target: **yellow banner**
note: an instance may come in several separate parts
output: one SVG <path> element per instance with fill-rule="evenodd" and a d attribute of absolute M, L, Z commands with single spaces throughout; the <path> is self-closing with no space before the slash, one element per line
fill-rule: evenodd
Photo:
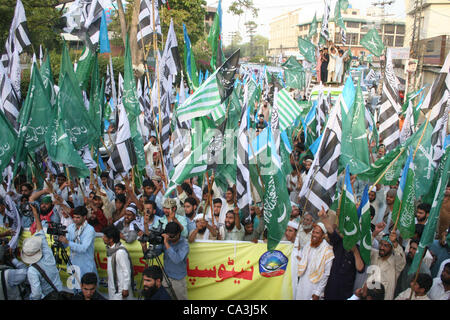
<path fill-rule="evenodd" d="M 292 244 L 279 244 L 276 251 L 269 253 L 267 249 L 267 244 L 263 243 L 220 241 L 203 241 L 190 244 L 190 251 L 188 256 L 187 277 L 188 299 L 193 300 L 289 300 L 293 299 L 290 256 L 292 252 Z M 129 244 L 122 242 L 130 254 L 134 270 L 134 281 L 139 292 L 142 288 L 142 272 L 148 265 L 157 264 L 155 260 L 145 260 L 139 240 Z M 99 291 L 107 295 L 107 258 L 105 245 L 101 237 L 96 237 L 95 242 L 94 256 L 99 277 Z M 73 282 L 68 273 L 65 265 L 59 265 L 61 279 L 63 286 L 70 287 Z M 20 248 L 24 238 L 30 237 L 30 231 L 24 231 L 19 242 Z M 49 246 L 53 244 L 52 238 L 47 235 Z M 159 258 L 163 263 L 163 254 Z M 66 251 L 70 255 L 70 249 Z M 138 292 L 134 292 L 137 297 Z"/>

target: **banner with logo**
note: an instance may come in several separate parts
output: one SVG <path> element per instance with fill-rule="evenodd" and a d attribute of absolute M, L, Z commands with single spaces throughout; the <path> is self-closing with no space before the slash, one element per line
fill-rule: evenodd
<path fill-rule="evenodd" d="M 293 300 L 293 294 L 290 258 L 293 246 L 287 243 L 280 243 L 274 251 L 267 252 L 267 243 L 258 243 L 234 241 L 199 241 L 189 245 L 190 249 L 187 262 L 187 277 L 188 299 L 194 300 Z M 156 260 L 144 260 L 140 241 L 135 241 L 129 244 L 122 242 L 130 254 L 134 270 L 134 280 L 137 290 L 142 290 L 142 272 L 149 265 L 157 264 Z M 107 295 L 107 258 L 105 245 L 101 237 L 96 237 L 95 242 L 94 258 L 97 266 L 99 281 L 99 291 Z M 60 269 L 60 276 L 63 286 L 69 288 L 78 287 L 75 278 L 67 272 L 66 264 L 58 265 Z M 20 249 L 24 239 L 31 236 L 29 231 L 24 231 L 19 242 Z M 54 240 L 47 234 L 48 243 L 51 248 Z M 163 263 L 163 254 L 159 259 Z M 70 256 L 70 249 L 66 249 L 69 256 Z M 137 297 L 138 291 L 133 294 Z"/>

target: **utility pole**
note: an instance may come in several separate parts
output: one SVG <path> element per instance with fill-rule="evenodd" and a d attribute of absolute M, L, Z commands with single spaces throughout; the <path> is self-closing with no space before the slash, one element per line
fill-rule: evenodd
<path fill-rule="evenodd" d="M 420 46 L 420 36 L 422 24 L 422 18 L 423 0 L 415 0 L 414 9 L 414 16 L 413 29 L 411 41 L 411 57 L 417 59 L 418 61 L 417 67 L 416 71 L 411 74 L 408 74 L 408 80 L 412 76 L 413 80 L 419 75 L 421 74 L 423 66 L 423 53 L 422 46 Z M 416 85 L 415 81 L 410 81 L 409 80 L 411 90 L 416 90 Z"/>
<path fill-rule="evenodd" d="M 254 45 L 253 41 L 254 39 L 254 35 L 256 32 L 257 24 L 253 21 L 248 21 L 250 22 L 246 22 L 245 25 L 247 29 L 247 34 L 249 35 L 250 39 L 250 57 L 253 57 L 254 55 L 254 50 L 253 45 Z"/>

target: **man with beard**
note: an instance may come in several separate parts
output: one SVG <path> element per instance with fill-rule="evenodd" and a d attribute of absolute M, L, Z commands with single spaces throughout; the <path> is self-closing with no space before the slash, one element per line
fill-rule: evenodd
<path fill-rule="evenodd" d="M 158 223 L 160 217 L 156 215 L 156 204 L 154 201 L 150 200 L 146 200 L 144 203 L 144 207 L 143 230 L 138 231 L 137 235 L 139 236 L 137 237 L 142 237 L 145 233 L 146 235 L 150 235 L 150 228 L 154 227 L 158 228 L 159 224 Z M 147 242 L 141 242 L 141 244 L 144 254 L 147 250 Z"/>
<path fill-rule="evenodd" d="M 302 222 L 298 229 L 296 239 L 296 244 L 297 242 L 299 248 L 303 248 L 305 245 L 311 241 L 311 234 L 313 223 L 313 218 L 311 214 L 309 213 L 305 213 L 303 217 Z"/>
<path fill-rule="evenodd" d="M 163 274 L 161 268 L 158 266 L 154 265 L 147 268 L 143 271 L 143 286 L 142 295 L 144 296 L 144 300 L 172 300 L 170 296 L 162 285 Z"/>
<path fill-rule="evenodd" d="M 136 221 L 137 208 L 134 203 L 130 203 L 128 207 L 127 207 L 125 211 L 125 215 L 114 224 L 120 232 L 120 238 L 128 243 L 134 242 L 137 238 L 137 233 L 142 229 L 134 227 L 136 226 L 135 219 Z"/>
<path fill-rule="evenodd" d="M 237 207 L 233 210 L 229 210 L 226 214 L 225 221 L 225 225 L 220 228 L 219 240 L 227 240 L 242 241 L 244 236 L 244 230 L 241 225 L 239 215 L 239 210 Z"/>
<path fill-rule="evenodd" d="M 429 216 L 430 211 L 432 206 L 426 203 L 422 203 L 418 205 L 416 212 L 416 219 L 415 223 L 418 224 L 425 225 Z"/>
<path fill-rule="evenodd" d="M 210 225 L 208 221 L 203 218 L 202 215 L 198 215 L 194 217 L 195 228 L 190 233 L 188 239 L 189 243 L 195 242 L 196 239 L 203 240 L 217 240 L 217 227 L 214 226 L 214 227 Z"/>
<path fill-rule="evenodd" d="M 385 286 L 385 300 L 392 300 L 394 297 L 395 285 L 402 270 L 404 269 L 406 262 L 405 254 L 403 248 L 398 244 L 396 232 L 394 231 L 389 234 L 384 236 L 379 243 L 379 249 L 372 248 L 371 255 L 371 265 L 376 267 L 377 274 L 380 278 L 380 282 Z M 372 234 L 373 239 L 381 230 L 378 226 Z"/>
<path fill-rule="evenodd" d="M 450 257 L 450 248 L 449 244 L 450 238 L 450 227 L 446 231 L 439 235 L 439 239 L 435 240 L 428 248 L 432 254 L 434 262 L 432 264 L 430 269 L 432 277 L 436 277 L 442 262 Z"/>
<path fill-rule="evenodd" d="M 313 225 L 313 228 L 311 236 L 311 241 L 301 248 L 298 255 L 296 257 L 298 261 L 298 279 L 295 296 L 295 300 L 318 300 L 323 295 L 325 287 L 327 283 L 331 268 L 332 262 L 334 256 L 332 248 L 325 240 L 326 229 L 323 223 L 321 222 Z"/>
<path fill-rule="evenodd" d="M 53 202 L 51 196 L 47 193 L 50 193 L 47 188 L 39 192 L 34 193 L 30 198 L 30 202 L 33 202 L 43 194 L 47 194 L 48 195 L 43 196 L 40 202 L 39 209 L 39 215 L 43 228 L 47 228 L 48 222 L 53 222 L 60 223 L 60 218 L 59 214 L 55 212 Z M 36 231 L 36 220 L 31 224 L 30 231 L 33 235 Z"/>
<path fill-rule="evenodd" d="M 416 274 L 408 274 L 410 268 L 413 260 L 418 248 L 419 243 L 419 239 L 412 239 L 409 244 L 409 250 L 406 256 L 406 264 L 402 272 L 400 273 L 394 295 L 397 296 L 402 292 L 408 289 Z M 427 274 L 431 276 L 430 268 L 424 263 L 420 263 L 420 269 L 419 273 Z"/>
<path fill-rule="evenodd" d="M 245 241 L 250 241 L 256 243 L 258 242 L 258 240 L 262 239 L 262 235 L 264 231 L 264 219 L 260 219 L 256 228 L 255 227 L 255 220 L 249 220 L 244 222 L 244 235 L 242 240 Z"/>
<path fill-rule="evenodd" d="M 188 234 L 190 234 L 195 228 L 196 230 L 196 223 L 194 219 L 196 215 L 197 207 L 197 203 L 195 199 L 191 197 L 187 197 L 189 198 L 186 198 L 183 205 L 184 207 L 185 216 L 187 221 L 188 230 Z"/>
<path fill-rule="evenodd" d="M 394 225 L 394 221 L 392 221 L 392 212 L 396 196 L 397 190 L 395 189 L 389 189 L 389 190 L 386 195 L 386 208 L 383 217 L 383 222 L 386 223 L 385 230 L 384 228 L 384 233 L 389 233 L 392 229 Z"/>
<path fill-rule="evenodd" d="M 428 294 L 431 300 L 450 300 L 450 260 L 448 259 L 441 264 L 441 272 L 437 277 L 433 279 L 433 284 Z"/>
<path fill-rule="evenodd" d="M 385 201 L 387 189 L 387 188 L 388 187 L 377 184 L 375 189 L 371 190 L 369 193 L 369 199 L 370 205 L 374 208 L 375 212 L 375 217 L 371 220 L 374 225 L 380 222 L 381 222 L 382 216 L 384 212 L 386 205 Z"/>
<path fill-rule="evenodd" d="M 162 223 L 162 226 L 164 229 L 169 222 L 173 222 L 177 223 L 180 227 L 181 232 L 181 236 L 186 239 L 187 239 L 188 235 L 188 225 L 187 218 L 178 214 L 176 214 L 177 208 L 177 203 L 175 199 L 170 198 L 166 198 L 163 204 L 163 208 L 164 216 L 160 218 L 160 222 Z"/>

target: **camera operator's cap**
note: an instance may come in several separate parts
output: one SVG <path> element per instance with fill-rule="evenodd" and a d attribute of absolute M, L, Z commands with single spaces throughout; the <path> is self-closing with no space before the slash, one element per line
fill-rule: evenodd
<path fill-rule="evenodd" d="M 177 206 L 176 201 L 175 199 L 170 198 L 166 198 L 163 204 L 163 208 L 169 209 L 173 209 L 172 208 Z"/>
<path fill-rule="evenodd" d="M 37 262 L 41 259 L 42 255 L 42 238 L 39 236 L 33 236 L 29 238 L 27 238 L 24 240 L 21 253 L 21 257 L 24 263 L 28 264 L 32 264 Z"/>

